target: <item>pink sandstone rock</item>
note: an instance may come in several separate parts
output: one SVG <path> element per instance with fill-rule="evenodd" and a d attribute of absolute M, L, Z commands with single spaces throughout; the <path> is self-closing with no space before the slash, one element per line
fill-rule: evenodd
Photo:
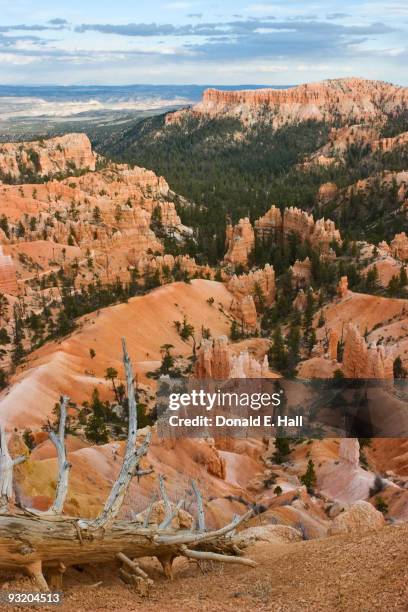
<path fill-rule="evenodd" d="M 290 268 L 292 275 L 292 284 L 294 288 L 304 288 L 310 285 L 311 280 L 312 276 L 312 266 L 309 257 L 307 257 L 302 261 L 296 260 L 294 264 Z"/>
<path fill-rule="evenodd" d="M 339 281 L 337 288 L 337 294 L 340 299 L 342 299 L 347 296 L 348 292 L 348 280 L 347 276 L 342 276 Z"/>
<path fill-rule="evenodd" d="M 303 289 L 300 289 L 297 294 L 293 302 L 293 304 L 294 308 L 300 312 L 302 312 L 305 310 L 307 302 L 307 298 L 306 294 Z"/>
<path fill-rule="evenodd" d="M 73 169 L 86 169 L 95 170 L 96 157 L 91 148 L 91 144 L 86 134 L 74 133 L 42 141 L 38 141 L 18 143 L 5 143 L 0 145 L 0 171 L 11 176 L 15 179 L 20 178 L 22 166 L 41 176 L 49 176 L 59 173 L 66 173 Z"/>
<path fill-rule="evenodd" d="M 248 295 L 255 295 L 257 286 L 261 290 L 267 306 L 271 306 L 275 300 L 276 288 L 274 267 L 267 263 L 264 268 L 239 275 L 240 276 L 235 275 L 227 282 L 227 287 L 235 297 L 243 299 L 242 298 Z"/>
<path fill-rule="evenodd" d="M 266 354 L 262 362 L 257 361 L 247 350 L 241 351 L 239 355 L 234 355 L 230 349 L 228 339 L 225 335 L 213 340 L 207 339 L 203 340 L 200 347 L 197 352 L 197 359 L 195 365 L 195 377 L 199 379 L 212 378 L 216 379 L 235 378 L 257 378 L 269 375 L 269 366 Z"/>
<path fill-rule="evenodd" d="M 359 468 L 360 456 L 360 448 L 359 441 L 355 438 L 342 438 L 340 442 L 339 451 L 339 459 L 347 462 L 351 464 L 355 468 Z"/>
<path fill-rule="evenodd" d="M 342 368 L 346 378 L 366 378 L 389 379 L 393 378 L 393 360 L 391 355 L 387 353 L 384 346 L 378 346 L 373 344 L 368 347 L 364 338 L 360 333 L 356 325 L 350 322 L 346 328 Z"/>
<path fill-rule="evenodd" d="M 316 247 L 320 247 L 323 251 L 328 251 L 333 240 L 341 245 L 341 238 L 340 233 L 336 228 L 334 222 L 330 220 L 320 219 L 314 222 L 314 218 L 306 212 L 294 207 L 285 208 L 283 216 L 278 208 L 272 205 L 271 209 L 255 222 L 255 231 L 258 236 L 271 236 L 277 240 L 282 236 L 285 238 L 291 233 L 295 233 L 299 236 L 301 240 L 309 240 L 312 245 Z"/>
<path fill-rule="evenodd" d="M 332 329 L 329 332 L 328 349 L 329 357 L 333 360 L 337 360 L 339 337 L 339 336 L 336 330 Z"/>
<path fill-rule="evenodd" d="M 355 533 L 360 534 L 382 528 L 385 524 L 385 520 L 383 514 L 377 510 L 369 503 L 360 499 L 352 505 L 349 509 L 339 514 L 333 521 L 328 531 L 328 535 L 336 535 L 348 533 Z"/>
<path fill-rule="evenodd" d="M 408 261 L 408 237 L 404 231 L 400 233 L 395 235 L 393 240 L 391 241 L 390 248 L 392 255 L 397 258 L 403 261 Z"/>
<path fill-rule="evenodd" d="M 226 253 L 224 260 L 229 263 L 246 265 L 248 261 L 248 257 L 254 246 L 255 242 L 255 236 L 253 228 L 248 218 L 246 217 L 242 219 L 241 218 L 238 224 L 234 226 L 230 225 L 227 226 L 226 235 Z"/>
<path fill-rule="evenodd" d="M 321 185 L 318 192 L 318 201 L 323 204 L 330 202 L 338 193 L 338 189 L 336 184 L 332 182 L 328 182 Z"/>
<path fill-rule="evenodd" d="M 254 331 L 257 327 L 257 312 L 255 303 L 252 295 L 247 295 L 241 298 L 240 297 L 234 298 L 231 304 L 230 310 L 234 317 L 240 321 L 243 326 L 245 331 Z"/>

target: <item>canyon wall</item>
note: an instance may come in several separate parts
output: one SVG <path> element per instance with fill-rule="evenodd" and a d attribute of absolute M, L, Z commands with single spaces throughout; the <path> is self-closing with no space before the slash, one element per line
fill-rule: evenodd
<path fill-rule="evenodd" d="M 353 78 L 342 79 L 331 79 L 316 83 L 305 84 L 285 89 L 273 89 L 267 88 L 255 90 L 223 91 L 212 88 L 205 91 L 201 102 L 190 109 L 179 111 L 170 115 L 166 119 L 168 123 L 177 121 L 189 114 L 200 116 L 220 117 L 227 116 L 237 117 L 245 123 L 252 124 L 262 117 L 265 121 L 265 113 L 274 129 L 285 124 L 309 120 L 322 121 L 335 121 L 342 120 L 351 123 L 359 123 L 364 121 L 384 119 L 388 113 L 408 107 L 408 88 L 398 87 L 385 82 Z"/>

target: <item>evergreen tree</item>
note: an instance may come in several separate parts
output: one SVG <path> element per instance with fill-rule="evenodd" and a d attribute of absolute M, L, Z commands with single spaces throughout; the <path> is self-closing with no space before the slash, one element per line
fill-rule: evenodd
<path fill-rule="evenodd" d="M 287 368 L 288 362 L 288 357 L 285 345 L 280 326 L 278 325 L 275 329 L 273 333 L 272 340 L 272 345 L 268 352 L 268 357 L 270 361 L 271 365 L 279 371 L 283 371 Z"/>
<path fill-rule="evenodd" d="M 291 451 L 290 450 L 289 438 L 280 435 L 282 430 L 278 429 L 277 434 L 275 440 L 275 450 L 272 457 L 275 462 L 279 464 L 285 462 L 287 458 Z"/>
<path fill-rule="evenodd" d="M 306 471 L 300 478 L 301 482 L 305 485 L 309 493 L 313 493 L 313 490 L 316 484 L 316 475 L 315 471 L 314 462 L 310 459 L 309 459 Z"/>
<path fill-rule="evenodd" d="M 296 367 L 300 359 L 300 343 L 301 339 L 300 328 L 296 323 L 292 322 L 286 341 L 288 349 L 288 374 L 294 375 L 296 371 Z"/>
<path fill-rule="evenodd" d="M 407 378 L 407 373 L 408 375 L 406 368 L 404 368 L 402 360 L 400 356 L 397 356 L 393 363 L 393 374 L 395 379 L 403 379 Z"/>
<path fill-rule="evenodd" d="M 231 324 L 230 333 L 230 338 L 232 341 L 236 341 L 240 339 L 242 336 L 239 326 L 236 320 L 234 319 Z"/>
<path fill-rule="evenodd" d="M 408 276 L 406 270 L 407 269 L 403 266 L 401 266 L 399 274 L 399 284 L 401 288 L 404 288 L 408 283 Z"/>
<path fill-rule="evenodd" d="M 92 395 L 92 399 L 90 407 L 92 411 L 85 428 L 85 435 L 88 440 L 96 444 L 104 444 L 109 441 L 109 437 L 105 422 L 105 407 L 103 403 L 100 399 L 98 390 L 95 388 Z"/>

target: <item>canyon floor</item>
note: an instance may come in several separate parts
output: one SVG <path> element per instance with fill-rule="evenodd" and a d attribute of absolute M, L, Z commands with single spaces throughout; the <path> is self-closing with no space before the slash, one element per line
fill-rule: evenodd
<path fill-rule="evenodd" d="M 165 579 L 157 561 L 147 559 L 140 564 L 156 582 L 149 598 L 141 598 L 120 581 L 114 566 L 89 566 L 81 573 L 72 568 L 67 571 L 64 594 L 64 603 L 58 609 L 64 612 L 74 610 L 78 612 L 110 610 L 120 611 L 157 610 L 165 611 L 198 609 L 203 611 L 252 610 L 280 612 L 313 611 L 320 612 L 357 610 L 364 612 L 375 610 L 406 610 L 408 599 L 408 550 L 406 546 L 408 525 L 386 527 L 378 532 L 362 535 L 348 535 L 275 546 L 257 544 L 247 552 L 259 565 L 255 568 L 243 568 L 226 564 L 214 566 L 208 565 L 201 571 L 196 564 L 182 560 L 175 564 L 175 578 L 172 582 Z M 21 577 L 14 580 L 10 575 L 10 580 L 3 585 L 4 589 L 29 589 L 28 579 Z M 55 609 L 41 607 L 43 611 Z"/>

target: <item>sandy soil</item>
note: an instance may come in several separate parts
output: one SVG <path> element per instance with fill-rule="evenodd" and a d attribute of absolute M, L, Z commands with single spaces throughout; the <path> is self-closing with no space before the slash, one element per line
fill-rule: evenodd
<path fill-rule="evenodd" d="M 408 526 L 388 526 L 377 532 L 355 536 L 347 535 L 282 545 L 258 544 L 246 551 L 247 555 L 259 562 L 258 568 L 246 568 L 226 564 L 206 565 L 203 574 L 197 566 L 182 559 L 177 561 L 174 582 L 165 581 L 158 563 L 151 559 L 143 560 L 141 564 L 155 582 L 152 594 L 144 600 L 121 582 L 113 565 L 104 568 L 88 566 L 83 572 L 73 569 L 68 570 L 65 579 L 65 602 L 57 609 L 63 612 L 79 612 L 152 610 L 166 612 L 195 610 L 210 611 L 263 611 L 284 612 L 311 611 L 316 612 L 349 611 L 370 612 L 374 610 L 406 610 L 408 598 L 408 550 L 406 546 Z M 27 578 L 7 580 L 7 575 L 3 574 L 7 589 L 28 589 L 30 585 Z M 51 611 L 56 608 L 40 608 Z"/>

